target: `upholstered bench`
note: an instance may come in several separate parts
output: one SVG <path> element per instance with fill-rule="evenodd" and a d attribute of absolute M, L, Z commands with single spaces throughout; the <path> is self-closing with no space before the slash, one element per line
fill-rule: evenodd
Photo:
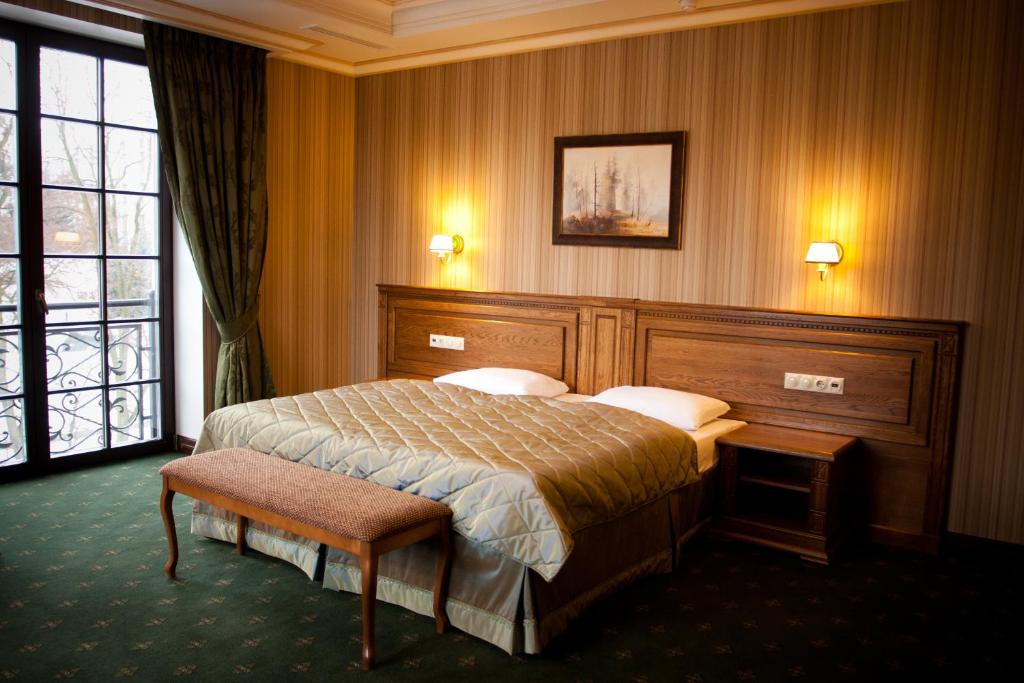
<path fill-rule="evenodd" d="M 176 459 L 162 467 L 163 487 L 160 506 L 171 552 L 164 571 L 175 579 L 178 549 L 172 501 L 176 491 L 238 514 L 236 552 L 244 554 L 247 523 L 252 519 L 346 551 L 359 558 L 362 589 L 363 641 L 362 663 L 366 670 L 375 662 L 374 626 L 378 557 L 382 554 L 437 535 L 442 546 L 437 565 L 433 603 L 437 632 L 442 633 L 448 625 L 445 604 L 451 560 L 450 509 L 433 500 L 246 449 L 228 449 Z"/>

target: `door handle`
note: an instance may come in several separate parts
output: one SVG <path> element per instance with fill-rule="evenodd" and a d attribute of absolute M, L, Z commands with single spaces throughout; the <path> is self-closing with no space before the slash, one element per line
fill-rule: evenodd
<path fill-rule="evenodd" d="M 35 289 L 35 297 L 36 301 L 39 306 L 41 313 L 45 316 L 49 314 L 49 310 L 48 305 L 46 299 L 44 290 L 40 289 Z"/>

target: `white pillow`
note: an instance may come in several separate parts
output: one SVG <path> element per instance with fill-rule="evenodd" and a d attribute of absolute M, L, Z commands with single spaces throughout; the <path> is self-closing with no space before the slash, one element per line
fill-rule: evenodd
<path fill-rule="evenodd" d="M 527 370 L 510 368 L 480 368 L 451 373 L 435 378 L 434 382 L 452 384 L 492 394 L 533 395 L 550 398 L 567 393 L 569 389 L 565 383 L 543 374 Z"/>
<path fill-rule="evenodd" d="M 684 430 L 696 430 L 706 423 L 727 413 L 731 409 L 728 404 L 720 400 L 702 395 L 655 387 L 645 387 L 621 386 L 609 389 L 593 397 L 588 401 L 624 408 L 662 421 Z"/>

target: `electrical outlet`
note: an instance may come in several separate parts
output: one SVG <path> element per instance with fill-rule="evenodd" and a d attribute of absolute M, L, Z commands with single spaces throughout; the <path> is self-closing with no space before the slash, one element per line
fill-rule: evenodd
<path fill-rule="evenodd" d="M 844 378 L 786 372 L 784 376 L 784 381 L 783 385 L 786 389 L 819 393 L 844 394 L 845 382 Z"/>
<path fill-rule="evenodd" d="M 433 348 L 437 348 L 462 351 L 464 350 L 464 338 L 431 333 L 429 336 L 429 346 Z"/>

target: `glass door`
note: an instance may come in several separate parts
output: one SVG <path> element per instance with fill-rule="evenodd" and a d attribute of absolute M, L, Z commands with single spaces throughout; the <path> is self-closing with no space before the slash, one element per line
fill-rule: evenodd
<path fill-rule="evenodd" d="M 0 383 L 7 379 L 10 389 L 0 396 L 13 417 L 26 394 L 32 399 L 24 412 L 21 463 L 48 465 L 147 452 L 169 447 L 173 436 L 171 378 L 169 276 L 170 207 L 160 176 L 155 116 L 148 74 L 139 50 L 22 26 L 21 36 L 10 42 L 17 65 L 3 93 L 14 92 L 21 108 L 2 109 L 6 100 L 0 99 L 0 113 L 16 112 L 23 138 L 17 147 L 26 172 L 2 175 L 4 192 L 20 193 L 22 211 L 4 209 L 0 231 L 1 345 L 13 349 L 24 324 L 29 338 L 20 362 L 35 380 L 19 382 L 13 373 L 14 361 L 0 356 Z M 7 238 L 7 223 L 12 225 L 20 241 Z"/>
<path fill-rule="evenodd" d="M 15 61 L 16 46 L 13 41 L 0 39 L 0 467 L 7 468 L 25 464 L 27 460 L 24 418 L 25 389 L 22 351 L 24 344 L 21 310 L 21 263 L 19 243 L 18 128 Z"/>
<path fill-rule="evenodd" d="M 56 458 L 158 439 L 161 435 L 159 388 L 159 180 L 156 124 L 146 67 L 43 46 L 40 51 L 41 147 L 45 313 L 50 458 Z"/>

